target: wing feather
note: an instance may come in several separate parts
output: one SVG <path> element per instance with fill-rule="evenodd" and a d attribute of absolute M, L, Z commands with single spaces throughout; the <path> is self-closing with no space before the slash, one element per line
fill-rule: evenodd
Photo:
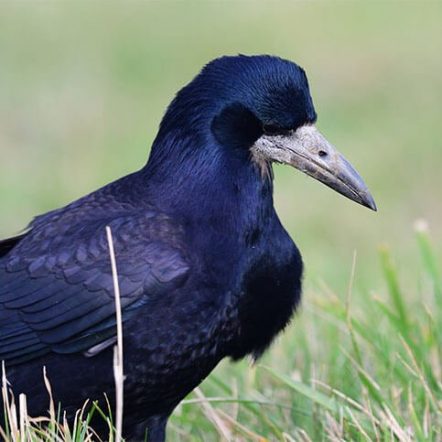
<path fill-rule="evenodd" d="M 180 238 L 181 230 L 162 214 L 154 216 L 151 210 L 148 214 L 137 213 L 106 219 L 93 219 L 83 224 L 76 217 L 74 225 L 66 226 L 67 220 L 58 214 L 49 220 L 39 219 L 31 230 L 19 238 L 0 242 L 0 251 L 8 251 L 0 259 L 0 358 L 11 364 L 19 363 L 49 352 L 69 353 L 84 351 L 103 342 L 111 342 L 116 332 L 113 284 L 105 227 L 109 224 L 112 228 L 118 266 L 123 318 L 126 322 L 141 306 L 181 285 L 187 277 L 189 267 Z"/>

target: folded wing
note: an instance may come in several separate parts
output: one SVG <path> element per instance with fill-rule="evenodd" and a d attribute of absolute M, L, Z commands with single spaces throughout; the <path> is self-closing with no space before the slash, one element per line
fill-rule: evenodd
<path fill-rule="evenodd" d="M 109 219 L 103 218 L 67 226 L 57 220 L 46 223 L 39 223 L 25 235 L 0 242 L 0 360 L 5 360 L 10 366 L 49 352 L 68 353 L 85 351 L 106 341 L 116 334 L 114 291 L 105 226 L 109 225 L 112 230 L 117 261 L 123 318 L 125 322 L 143 306 L 183 284 L 189 272 L 189 267 L 180 239 L 180 230 L 166 216 L 153 213 L 135 213 Z"/>

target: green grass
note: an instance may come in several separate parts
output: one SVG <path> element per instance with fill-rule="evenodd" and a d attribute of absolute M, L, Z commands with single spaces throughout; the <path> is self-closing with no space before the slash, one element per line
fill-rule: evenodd
<path fill-rule="evenodd" d="M 396 440 L 407 440 L 402 432 L 413 431 L 412 440 L 441 440 L 441 362 L 442 284 L 440 276 L 442 233 L 440 122 L 442 118 L 442 2 L 199 2 L 107 2 L 104 8 L 101 3 L 11 2 L 0 3 L 0 238 L 17 232 L 35 215 L 64 204 L 144 164 L 162 114 L 173 95 L 207 61 L 222 54 L 247 53 L 273 53 L 297 61 L 306 69 L 319 117 L 318 127 L 358 169 L 374 195 L 380 212 L 372 214 L 291 169 L 276 166 L 275 201 L 280 217 L 302 252 L 306 266 L 303 307 L 291 325 L 258 365 L 222 363 L 203 385 L 176 410 L 169 427 L 170 440 L 219 440 L 222 434 L 250 441 L 260 436 L 273 440 Z M 417 232 L 417 244 L 410 232 L 416 219 L 425 218 L 431 227 L 433 249 L 425 232 Z M 83 442 L 86 430 L 81 427 L 74 439 Z"/>

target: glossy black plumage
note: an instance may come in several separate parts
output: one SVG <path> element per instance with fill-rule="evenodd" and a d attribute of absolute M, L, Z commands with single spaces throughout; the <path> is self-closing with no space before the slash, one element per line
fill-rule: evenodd
<path fill-rule="evenodd" d="M 282 226 L 273 207 L 271 163 L 253 159 L 249 148 L 267 130 L 288 131 L 313 122 L 316 118 L 304 72 L 296 64 L 270 56 L 220 58 L 209 64 L 172 102 L 162 122 L 147 165 L 137 172 L 121 179 L 67 206 L 36 218 L 23 235 L 0 243 L 0 359 L 5 359 L 8 377 L 16 393 L 27 392 L 30 414 L 44 414 L 48 404 L 41 368 L 46 365 L 55 398 L 71 415 L 87 398 L 102 400 L 104 391 L 113 400 L 112 346 L 115 329 L 113 289 L 105 226 L 109 225 L 113 230 L 122 296 L 124 325 L 125 403 L 124 434 L 138 441 L 148 426 L 151 440 L 163 440 L 166 419 L 179 401 L 206 377 L 223 357 L 241 358 L 248 354 L 259 356 L 290 320 L 300 299 L 302 264 L 298 250 Z M 94 351 L 102 341 L 109 344 L 100 351 Z"/>

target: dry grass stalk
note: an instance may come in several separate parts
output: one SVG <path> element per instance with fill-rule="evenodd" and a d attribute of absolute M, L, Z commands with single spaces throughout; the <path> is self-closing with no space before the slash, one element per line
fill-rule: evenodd
<path fill-rule="evenodd" d="M 124 402 L 124 385 L 123 358 L 123 331 L 122 326 L 121 303 L 116 260 L 111 228 L 106 225 L 106 232 L 111 262 L 113 282 L 115 298 L 116 317 L 117 327 L 117 344 L 114 348 L 114 375 L 116 387 L 116 431 L 115 438 L 116 442 L 120 442 L 122 435 L 123 410 Z"/>
<path fill-rule="evenodd" d="M 198 386 L 194 391 L 195 395 L 200 399 L 203 400 L 202 405 L 204 413 L 208 419 L 212 422 L 219 433 L 221 441 L 222 440 L 228 441 L 232 440 L 232 435 L 230 429 L 219 415 L 219 414 L 211 404 L 207 401 L 205 396 Z"/>

